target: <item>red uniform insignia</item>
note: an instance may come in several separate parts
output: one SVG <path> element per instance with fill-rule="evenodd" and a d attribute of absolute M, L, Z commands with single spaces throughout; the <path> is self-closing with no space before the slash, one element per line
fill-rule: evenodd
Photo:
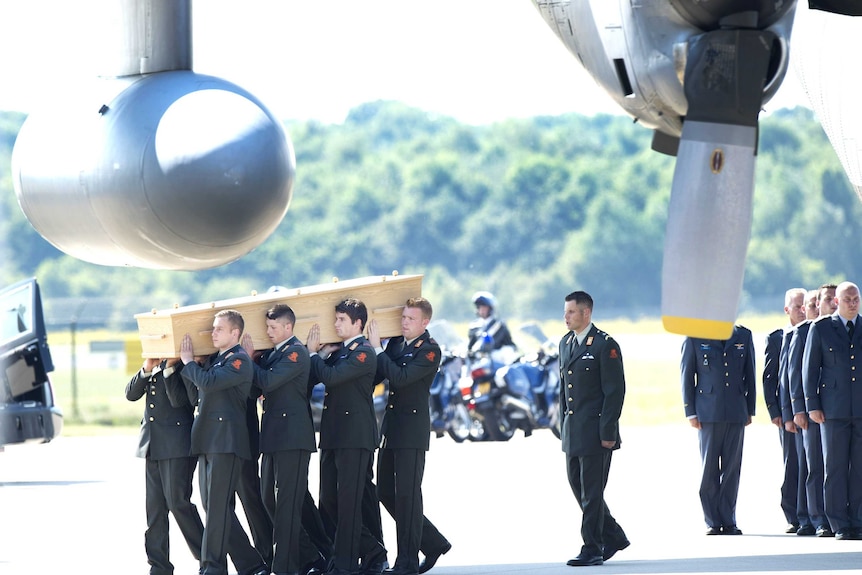
<path fill-rule="evenodd" d="M 367 358 L 367 354 L 365 352 L 361 352 L 361 353 L 357 355 L 357 359 L 362 363 L 366 363 L 365 362 Z"/>
<path fill-rule="evenodd" d="M 426 358 L 430 361 L 432 362 L 435 361 L 436 355 L 437 354 L 433 351 L 431 351 L 426 354 Z"/>
<path fill-rule="evenodd" d="M 231 364 L 233 368 L 238 370 L 241 366 L 242 364 L 242 360 L 240 359 L 235 359 Z"/>
<path fill-rule="evenodd" d="M 609 356 L 611 359 L 615 359 L 619 357 L 618 356 L 617 350 L 612 348 L 610 351 Z"/>
<path fill-rule="evenodd" d="M 288 353 L 287 358 L 292 362 L 296 363 L 298 358 L 298 354 L 297 352 L 293 352 L 289 354 Z"/>

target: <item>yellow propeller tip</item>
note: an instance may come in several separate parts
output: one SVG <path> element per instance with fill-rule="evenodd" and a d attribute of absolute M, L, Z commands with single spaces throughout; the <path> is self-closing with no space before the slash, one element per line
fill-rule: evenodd
<path fill-rule="evenodd" d="M 672 316 L 662 316 L 662 322 L 665 329 L 669 332 L 699 338 L 719 340 L 724 340 L 729 339 L 733 331 L 734 323 L 730 322 L 697 318 L 680 317 Z"/>

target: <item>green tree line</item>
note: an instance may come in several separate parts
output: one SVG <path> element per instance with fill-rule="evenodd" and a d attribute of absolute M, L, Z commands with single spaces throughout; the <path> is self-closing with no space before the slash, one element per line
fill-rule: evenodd
<path fill-rule="evenodd" d="M 392 273 L 424 274 L 423 291 L 436 304 L 437 316 L 459 321 L 471 317 L 470 294 L 481 289 L 495 292 L 504 316 L 530 320 L 561 316 L 563 295 L 577 288 L 591 291 L 603 313 L 630 317 L 657 316 L 660 303 L 662 250 L 674 160 L 650 150 L 651 133 L 625 117 L 568 115 L 510 120 L 476 127 L 395 102 L 381 101 L 355 107 L 342 125 L 309 121 L 285 123 L 296 151 L 297 175 L 290 209 L 275 233 L 254 251 L 229 265 L 198 272 L 175 272 L 105 267 L 81 262 L 59 252 L 34 231 L 17 205 L 10 168 L 11 149 L 25 115 L 0 112 L 0 279 L 5 283 L 36 275 L 46 298 L 132 298 L 141 308 L 119 310 L 118 316 L 129 321 L 135 312 L 247 295 L 274 285 L 297 287 L 343 278 Z M 828 280 L 862 279 L 862 262 L 853 239 L 859 237 L 862 207 L 818 122 L 808 109 L 780 110 L 761 120 L 756 177 L 753 230 L 746 268 L 743 307 L 757 311 L 780 310 L 787 287 L 815 287 Z M 704 246 L 706 252 L 720 253 L 722 246 Z"/>

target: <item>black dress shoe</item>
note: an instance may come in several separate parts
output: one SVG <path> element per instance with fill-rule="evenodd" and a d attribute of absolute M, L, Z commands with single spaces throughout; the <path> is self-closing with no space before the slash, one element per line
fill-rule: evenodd
<path fill-rule="evenodd" d="M 327 567 L 327 561 L 320 555 L 316 560 L 306 564 L 299 571 L 300 575 L 320 575 L 326 571 Z"/>
<path fill-rule="evenodd" d="M 383 575 L 418 575 L 417 570 L 401 567 L 395 567 L 383 570 Z"/>
<path fill-rule="evenodd" d="M 707 535 L 720 535 L 722 530 L 718 527 L 708 527 L 708 528 L 705 533 Z"/>
<path fill-rule="evenodd" d="M 721 533 L 724 535 L 741 535 L 744 533 L 735 525 L 730 526 L 726 526 L 722 527 Z"/>
<path fill-rule="evenodd" d="M 582 553 L 576 557 L 567 561 L 567 566 L 595 566 L 603 564 L 603 560 L 602 556 L 598 555 L 593 556 Z"/>
<path fill-rule="evenodd" d="M 852 540 L 854 535 L 853 531 L 849 528 L 842 528 L 835 531 L 835 536 L 836 540 Z"/>
<path fill-rule="evenodd" d="M 603 561 L 607 561 L 613 557 L 617 552 L 625 549 L 630 545 L 630 541 L 626 540 L 621 543 L 618 543 L 604 546 L 603 551 L 602 557 Z"/>
<path fill-rule="evenodd" d="M 381 575 L 385 567 L 386 559 L 386 550 L 383 546 L 378 546 L 367 556 L 362 559 L 361 563 L 361 567 L 359 571 L 360 575 Z"/>
<path fill-rule="evenodd" d="M 812 536 L 816 534 L 816 531 L 813 525 L 802 525 L 796 530 L 796 535 L 801 536 Z"/>
<path fill-rule="evenodd" d="M 451 543 L 447 541 L 441 549 L 426 554 L 424 560 L 419 564 L 418 573 L 421 574 L 425 573 L 431 569 L 436 563 L 440 556 L 447 553 L 452 547 Z"/>
<path fill-rule="evenodd" d="M 797 532 L 800 527 L 800 525 L 795 523 L 789 523 L 785 529 L 785 533 L 791 534 L 793 533 L 797 533 Z"/>
<path fill-rule="evenodd" d="M 816 530 L 816 537 L 835 537 L 835 534 L 828 525 L 819 525 Z"/>

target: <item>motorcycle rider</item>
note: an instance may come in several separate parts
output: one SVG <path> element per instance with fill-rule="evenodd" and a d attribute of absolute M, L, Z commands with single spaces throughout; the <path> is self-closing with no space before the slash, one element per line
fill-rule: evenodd
<path fill-rule="evenodd" d="M 506 325 L 502 320 L 495 317 L 496 299 L 494 295 L 487 291 L 478 291 L 472 295 L 472 301 L 476 309 L 477 318 L 470 324 L 468 334 L 468 351 L 473 352 L 493 352 L 498 350 L 508 354 L 515 355 L 515 346 L 510 333 Z"/>

